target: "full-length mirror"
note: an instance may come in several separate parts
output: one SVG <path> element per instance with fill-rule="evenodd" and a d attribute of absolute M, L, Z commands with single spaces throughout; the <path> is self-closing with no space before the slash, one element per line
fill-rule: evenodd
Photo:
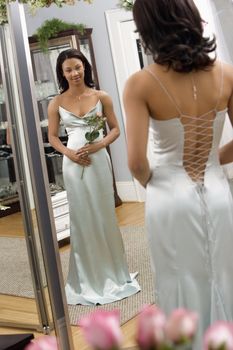
<path fill-rule="evenodd" d="M 147 65 L 152 60 L 142 50 L 131 12 L 120 9 L 118 0 L 94 0 L 92 4 L 77 1 L 76 5 L 59 8 L 52 4 L 49 8 L 38 9 L 34 17 L 29 13 L 28 6 L 24 5 L 30 57 L 28 63 L 32 73 L 32 99 L 38 112 L 38 128 L 41 140 L 41 153 L 45 161 L 44 173 L 46 177 L 51 204 L 51 217 L 54 222 L 65 286 L 69 274 L 71 249 L 70 234 L 70 211 L 63 174 L 63 155 L 50 144 L 48 132 L 48 105 L 59 92 L 56 69 L 57 57 L 65 50 L 75 48 L 81 51 L 92 65 L 92 76 L 96 90 L 105 90 L 111 96 L 121 135 L 109 147 L 114 184 L 116 221 L 122 235 L 129 273 L 138 272 L 136 279 L 140 287 L 136 293 L 120 300 L 102 305 L 74 303 L 67 302 L 69 318 L 75 345 L 78 349 L 84 349 L 86 345 L 80 334 L 80 330 L 76 325 L 80 318 L 99 308 L 107 310 L 120 309 L 122 326 L 125 331 L 125 342 L 127 346 L 135 344 L 130 328 L 135 326 L 136 317 L 143 304 L 153 304 L 155 300 L 153 281 L 145 229 L 144 216 L 145 191 L 132 176 L 127 165 L 125 130 L 125 115 L 122 98 L 124 85 L 129 75 Z M 7 118 L 6 98 L 8 94 L 4 85 L 4 66 L 1 66 L 0 79 L 0 238 L 0 259 L 2 268 L 0 274 L 0 306 L 2 311 L 0 318 L 1 334 L 16 332 L 16 323 L 18 328 L 17 332 L 31 332 L 30 324 L 34 325 L 33 332 L 36 337 L 42 336 L 41 322 L 34 290 L 35 281 L 30 266 L 30 256 L 28 256 L 27 243 L 22 241 L 26 236 L 24 221 L 17 185 L 17 167 L 14 163 L 11 135 L 15 131 L 14 123 Z M 206 22 L 205 29 L 209 33 L 216 32 L 218 48 L 217 55 L 231 64 L 233 57 L 233 46 L 231 34 L 233 15 L 233 2 L 226 0 L 209 0 L 204 2 L 197 0 L 196 2 Z M 41 269 L 40 276 L 50 324 L 53 329 L 51 303 L 47 287 L 46 272 L 43 263 L 35 203 L 30 176 L 27 187 L 36 243 L 38 247 L 38 261 Z M 35 34 L 38 28 L 42 27 L 45 21 L 51 20 L 55 17 L 61 19 L 68 23 L 84 23 L 85 27 L 83 34 L 74 29 L 61 31 L 48 40 L 48 51 L 44 53 Z M 88 211 L 88 218 L 77 210 L 74 201 L 72 207 L 80 231 L 86 232 L 91 221 L 96 214 L 90 210 L 91 206 L 87 206 L 81 209 Z M 93 235 L 89 241 L 85 243 L 83 250 L 85 254 L 96 254 L 91 241 L 96 240 L 98 230 L 92 227 Z M 63 119 L 59 125 L 59 140 L 66 147 L 69 136 Z M 222 140 L 223 144 L 232 138 L 232 130 L 229 120 L 226 119 Z M 27 155 L 23 123 L 18 128 L 26 159 Z M 104 191 L 95 203 L 98 216 L 105 199 Z M 97 285 L 101 261 L 98 265 L 94 265 L 91 272 Z M 229 179 L 233 179 L 233 168 L 230 164 L 224 168 Z M 116 200 L 118 196 L 123 203 L 117 207 Z M 95 195 L 92 191 L 89 198 L 95 202 Z M 104 245 L 103 254 L 110 248 Z M 150 158 L 150 147 L 148 147 L 148 157 Z M 14 63 L 10 61 L 9 70 Z M 29 174 L 28 165 L 24 165 Z M 105 177 L 109 169 L 103 172 Z M 73 114 L 78 110 L 73 107 Z M 82 265 L 77 264 L 77 270 Z"/>
<path fill-rule="evenodd" d="M 25 22 L 23 5 L 17 3 L 13 6 L 9 5 L 8 10 L 9 25 L 1 26 L 1 71 L 4 93 L 4 100 L 6 107 L 5 140 L 13 154 L 13 166 L 16 175 L 14 181 L 9 177 L 9 183 L 16 181 L 16 193 L 20 201 L 20 209 L 22 213 L 23 223 L 18 232 L 12 233 L 13 229 L 9 221 L 5 220 L 2 226 L 11 237 L 6 237 L 3 231 L 1 249 L 3 249 L 1 256 L 5 265 L 5 274 L 1 279 L 1 305 L 12 303 L 11 309 L 1 313 L 1 326 L 29 329 L 33 329 L 43 333 L 48 334 L 55 328 L 59 341 L 59 347 L 73 349 L 72 340 L 69 335 L 69 328 L 67 320 L 66 307 L 64 303 L 64 289 L 61 274 L 60 260 L 58 256 L 57 238 L 53 218 L 51 221 L 51 208 L 49 203 L 50 197 L 47 188 L 47 178 L 44 173 L 46 171 L 44 157 L 41 156 L 41 133 L 37 134 L 37 111 L 33 106 L 33 93 L 31 87 L 30 68 L 27 64 L 27 57 L 31 55 L 28 46 L 28 38 L 25 34 Z M 1 211 L 11 210 L 11 196 L 8 195 L 8 204 L 4 198 L 1 204 Z M 29 297 L 27 310 L 32 314 L 28 314 L 19 302 L 25 297 Z M 19 214 L 15 219 L 20 222 Z M 9 311 L 14 309 L 14 315 Z M 49 253 L 45 251 L 49 246 Z"/>
<path fill-rule="evenodd" d="M 49 298 L 45 287 L 47 284 L 40 242 L 37 215 L 35 208 L 35 199 L 32 188 L 21 116 L 22 114 L 20 106 L 16 80 L 16 71 L 12 67 L 11 74 L 7 74 L 9 64 L 12 58 L 12 48 L 10 39 L 9 26 L 1 27 L 1 71 L 2 83 L 1 136 L 1 211 L 1 262 L 2 270 L 0 288 L 0 298 L 1 306 L 5 304 L 9 305 L 13 303 L 15 308 L 12 314 L 9 310 L 1 313 L 1 325 L 11 325 L 15 327 L 30 328 L 45 332 L 47 327 L 53 329 L 53 321 L 51 317 L 51 311 Z M 33 314 L 29 315 L 22 307 L 19 302 L 25 294 L 28 296 L 28 306 Z M 7 63 L 6 58 L 8 57 L 11 52 L 11 57 Z M 17 102 L 11 104 L 10 101 Z M 14 313 L 17 312 L 18 316 Z"/>

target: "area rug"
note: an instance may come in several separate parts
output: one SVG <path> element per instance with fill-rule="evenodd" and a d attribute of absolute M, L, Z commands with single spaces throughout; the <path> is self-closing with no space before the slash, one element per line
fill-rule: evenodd
<path fill-rule="evenodd" d="M 130 272 L 138 271 L 138 275 L 137 279 L 141 287 L 141 291 L 137 294 L 117 302 L 100 306 L 94 306 L 68 305 L 69 311 L 70 321 L 72 325 L 76 325 L 78 320 L 85 315 L 97 309 L 111 310 L 116 309 L 120 309 L 121 319 L 121 324 L 125 323 L 136 315 L 140 310 L 144 304 L 150 304 L 154 302 L 153 285 L 152 275 L 150 267 L 150 261 L 148 253 L 148 248 L 145 235 L 145 231 L 143 226 L 128 226 L 126 227 L 121 227 L 121 231 L 123 239 L 129 268 Z M 4 294 L 32 298 L 34 297 L 33 287 L 31 279 L 25 241 L 23 238 L 12 238 L 0 237 L 0 294 Z M 60 254 L 64 279 L 65 281 L 68 272 L 69 254 L 69 250 Z M 44 280 L 44 272 L 42 274 Z"/>

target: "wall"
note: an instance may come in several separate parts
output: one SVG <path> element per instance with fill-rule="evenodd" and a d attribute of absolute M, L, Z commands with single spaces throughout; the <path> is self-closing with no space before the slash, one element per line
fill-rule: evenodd
<path fill-rule="evenodd" d="M 89 27 L 93 28 L 93 36 L 92 36 L 98 75 L 101 89 L 107 91 L 111 96 L 113 100 L 116 114 L 120 125 L 121 135 L 119 139 L 111 146 L 111 151 L 116 181 L 123 182 L 132 181 L 132 177 L 129 171 L 127 164 L 125 133 L 123 124 L 123 120 L 116 83 L 114 70 L 106 24 L 104 11 L 118 7 L 118 0 L 94 0 L 92 5 L 77 0 L 75 6 L 66 6 L 59 8 L 54 5 L 48 8 L 39 9 L 33 17 L 30 13 L 25 5 L 26 18 L 28 33 L 29 36 L 33 35 L 37 28 L 47 19 L 58 18 L 68 22 L 82 23 Z"/>

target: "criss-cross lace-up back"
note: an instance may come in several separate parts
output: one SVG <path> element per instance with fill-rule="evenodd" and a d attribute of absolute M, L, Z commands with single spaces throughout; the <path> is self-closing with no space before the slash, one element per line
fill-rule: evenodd
<path fill-rule="evenodd" d="M 223 69 L 221 64 L 221 80 L 219 94 L 217 101 L 214 108 L 203 114 L 198 116 L 193 116 L 183 113 L 177 104 L 175 100 L 168 90 L 165 86 L 156 75 L 155 73 L 151 71 L 148 67 L 144 69 L 158 82 L 160 86 L 176 109 L 178 113 L 179 117 L 178 117 L 183 127 L 184 133 L 183 158 L 183 166 L 185 170 L 193 182 L 204 183 L 204 178 L 206 166 L 212 148 L 213 136 L 213 126 L 216 116 L 218 112 L 218 108 L 223 89 Z"/>

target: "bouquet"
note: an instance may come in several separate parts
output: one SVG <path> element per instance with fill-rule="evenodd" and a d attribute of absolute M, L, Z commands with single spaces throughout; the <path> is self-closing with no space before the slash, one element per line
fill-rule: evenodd
<path fill-rule="evenodd" d="M 103 117 L 102 113 L 98 112 L 86 118 L 86 122 L 88 127 L 89 127 L 89 131 L 85 133 L 85 137 L 87 141 L 86 144 L 90 144 L 94 142 L 99 136 L 100 134 L 99 130 L 103 129 L 105 125 L 106 118 L 104 117 Z M 83 178 L 84 172 L 85 167 L 83 167 L 81 176 L 81 180 Z"/>

